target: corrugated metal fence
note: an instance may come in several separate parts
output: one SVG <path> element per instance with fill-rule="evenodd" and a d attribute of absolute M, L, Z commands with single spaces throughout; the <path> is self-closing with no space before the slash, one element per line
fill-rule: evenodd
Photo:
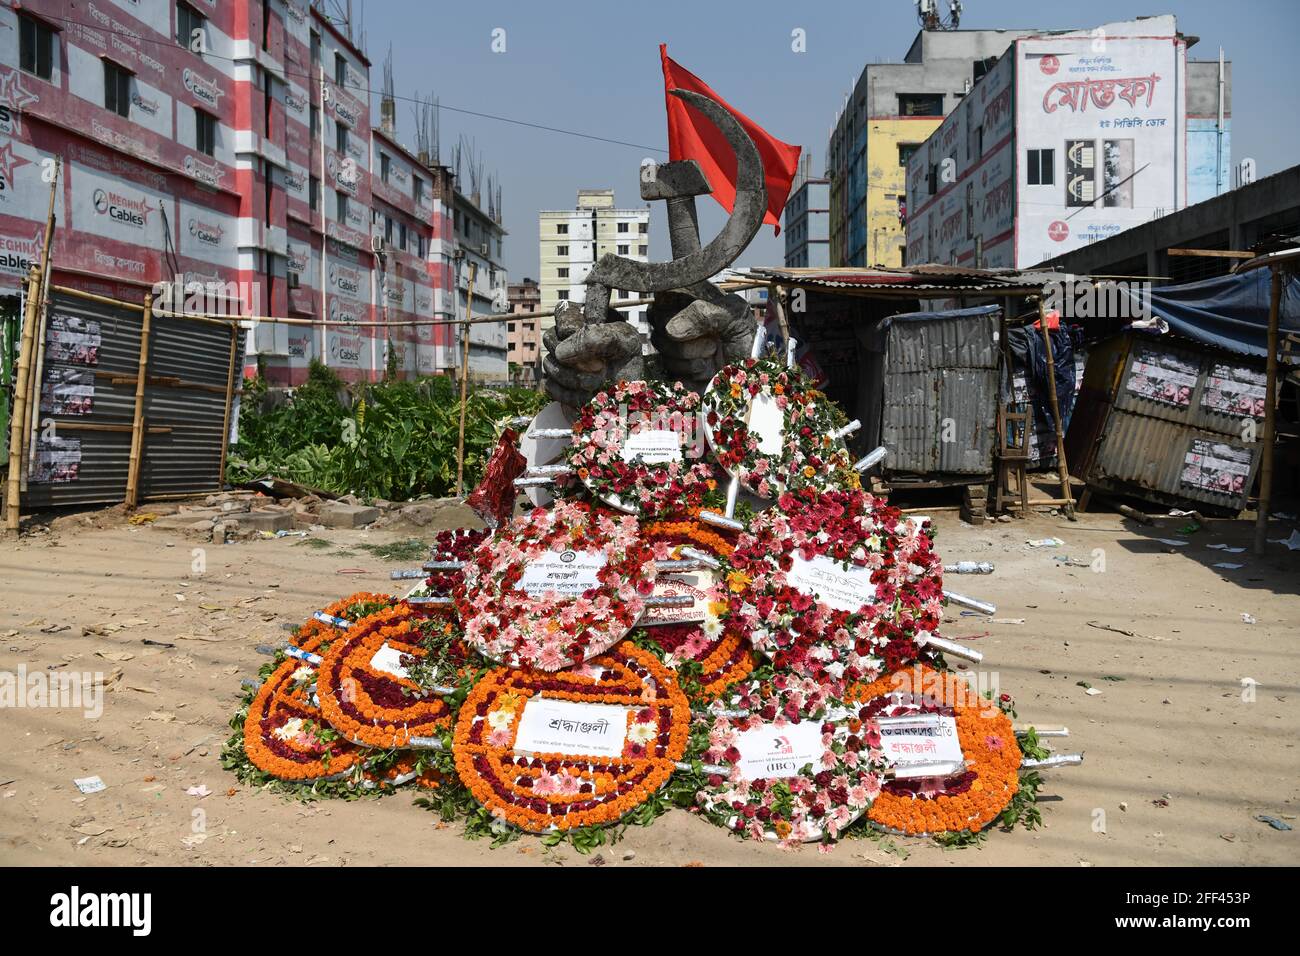
<path fill-rule="evenodd" d="M 116 503 L 128 500 L 144 311 L 141 307 L 56 287 L 51 293 L 45 328 L 45 354 L 40 376 L 40 431 L 24 465 L 27 480 L 20 504 L 24 512 L 57 506 Z M 244 342 L 243 330 L 224 322 L 151 316 L 144 392 L 141 405 L 140 462 L 135 493 L 138 500 L 220 490 L 230 414 Z"/>

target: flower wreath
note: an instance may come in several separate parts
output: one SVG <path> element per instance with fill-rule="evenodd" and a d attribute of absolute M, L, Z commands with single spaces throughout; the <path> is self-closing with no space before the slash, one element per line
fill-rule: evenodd
<path fill-rule="evenodd" d="M 1019 789 L 1019 768 L 1022 755 L 1010 718 L 992 702 L 978 697 L 960 677 L 919 665 L 893 673 L 868 684 L 857 684 L 848 690 L 849 699 L 861 705 L 862 719 L 933 711 L 955 717 L 958 740 L 968 765 L 966 771 L 945 778 L 941 790 L 925 792 L 917 784 L 904 780 L 887 781 L 867 818 L 879 827 L 905 834 L 923 836 L 956 831 L 978 832 L 998 818 Z M 901 705 L 886 696 L 897 691 L 913 699 Z"/>
<path fill-rule="evenodd" d="M 725 630 L 712 607 L 705 621 L 664 624 L 641 628 L 638 633 L 645 641 L 662 651 L 664 663 L 678 672 L 678 681 L 693 703 L 706 703 L 717 699 L 728 687 L 749 676 L 754 667 L 754 657 L 749 641 L 732 630 Z M 693 517 L 680 520 L 655 522 L 642 526 L 642 537 L 653 545 L 655 559 L 678 557 L 681 546 L 691 546 L 717 557 L 729 556 L 734 547 L 732 542 Z"/>
<path fill-rule="evenodd" d="M 839 700 L 844 684 L 780 673 L 767 682 L 751 681 L 730 705 L 749 714 L 744 717 L 716 716 L 709 730 L 705 760 L 712 764 L 732 767 L 730 774 L 712 773 L 696 797 L 706 817 L 746 838 L 776 840 L 788 847 L 805 842 L 830 842 L 868 809 L 881 790 L 884 753 L 879 749 L 880 740 Z M 821 757 L 780 776 L 746 779 L 740 767 L 739 733 L 769 727 L 779 735 L 782 729 L 809 721 L 821 724 Z"/>
<path fill-rule="evenodd" d="M 804 488 L 860 487 L 859 476 L 852 470 L 849 453 L 842 439 L 832 438 L 830 434 L 848 422 L 836 404 L 815 388 L 798 368 L 787 368 L 782 360 L 772 356 L 727 366 L 716 374 L 705 393 L 706 434 L 719 463 L 759 497 L 771 499 L 788 489 Z M 773 401 L 781 414 L 784 424 L 780 453 L 766 453 L 760 450 L 760 442 L 748 425 L 752 403 L 761 396 Z"/>
<path fill-rule="evenodd" d="M 373 663 L 375 657 L 385 645 L 399 654 L 402 666 L 426 658 L 427 652 L 419 644 L 434 631 L 450 635 L 452 626 L 449 616 L 403 604 L 377 612 L 359 621 L 331 645 L 320 666 L 317 689 L 322 717 L 346 739 L 359 745 L 381 748 L 406 747 L 413 736 L 431 736 L 449 727 L 451 712 L 443 698 L 421 687 L 416 681 Z"/>
<path fill-rule="evenodd" d="M 278 666 L 256 692 L 250 705 L 243 727 L 245 752 L 250 762 L 259 769 L 281 780 L 304 782 L 337 778 L 348 772 L 363 756 L 362 752 L 327 724 L 311 698 L 312 688 L 316 681 L 317 667 L 296 658 L 289 658 Z M 330 643 L 328 637 L 311 637 L 300 645 L 305 652 L 318 653 L 325 651 Z"/>
<path fill-rule="evenodd" d="M 557 501 L 551 510 L 539 508 L 517 518 L 479 546 L 465 566 L 462 583 L 454 591 L 466 642 L 488 657 L 515 667 L 534 667 L 553 672 L 604 652 L 626 634 L 645 610 L 644 598 L 652 593 L 656 571 L 651 549 L 639 537 L 637 520 L 631 516 L 614 516 L 583 503 Z M 518 586 L 527 566 L 550 551 L 603 556 L 605 563 L 594 575 L 599 584 L 574 597 L 550 591 L 530 595 Z"/>
<path fill-rule="evenodd" d="M 366 787 L 373 789 L 383 789 L 399 787 L 414 781 L 417 787 L 427 790 L 434 790 L 443 783 L 443 776 L 433 767 L 422 767 L 420 757 L 409 751 L 395 754 L 391 763 L 381 769 L 376 767 L 367 767 L 362 774 Z"/>
<path fill-rule="evenodd" d="M 490 814 L 525 831 L 538 832 L 612 823 L 651 797 L 669 780 L 686 747 L 690 721 L 690 705 L 669 670 L 650 652 L 624 641 L 616 649 L 575 669 L 558 673 L 504 668 L 493 669 L 472 688 L 458 715 L 453 740 L 454 763 L 461 781 Z M 619 705 L 627 708 L 627 726 L 623 753 L 617 757 L 548 753 L 520 754 L 513 749 L 526 703 L 544 699 Z"/>
<path fill-rule="evenodd" d="M 718 599 L 727 601 L 727 626 L 741 629 L 759 650 L 772 656 L 776 668 L 819 677 L 824 673 L 850 681 L 874 679 L 882 670 L 894 670 L 918 657 L 917 636 L 938 630 L 942 598 L 941 561 L 931 547 L 931 538 L 893 508 L 862 491 L 823 493 L 806 488 L 779 496 L 778 507 L 759 514 L 740 537 L 729 561 L 731 570 L 715 590 Z M 836 573 L 857 568 L 857 589 L 868 588 L 873 601 L 854 610 L 838 608 L 795 585 L 792 573 L 804 575 Z"/>
<path fill-rule="evenodd" d="M 713 466 L 704 460 L 703 442 L 692 438 L 699 415 L 700 396 L 679 383 L 632 381 L 620 381 L 610 389 L 598 392 L 582 410 L 573 425 L 574 437 L 565 454 L 572 475 L 605 503 L 621 511 L 646 517 L 699 508 L 706 493 L 717 486 Z M 631 436 L 653 432 L 671 432 L 679 443 L 678 457 L 668 460 L 624 459 L 623 450 Z"/>

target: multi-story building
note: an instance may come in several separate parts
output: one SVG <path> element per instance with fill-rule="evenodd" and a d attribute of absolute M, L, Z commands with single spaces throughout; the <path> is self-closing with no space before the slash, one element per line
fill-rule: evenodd
<path fill-rule="evenodd" d="M 907 172 L 907 262 L 1024 268 L 1185 207 L 1191 182 L 1200 190 L 1221 188 L 1214 181 L 1215 164 L 1202 162 L 1192 169 L 1188 164 L 1187 111 L 1193 83 L 1217 82 L 1217 71 L 1189 73 L 1185 59 L 1189 40 L 1178 33 L 1174 16 L 1107 24 L 1094 30 L 1028 34 L 1016 38 L 971 92 L 910 159 Z M 1227 137 L 1220 137 L 1214 148 L 1228 149 Z"/>
<path fill-rule="evenodd" d="M 825 267 L 830 265 L 829 240 L 829 218 L 830 184 L 829 179 L 810 177 L 811 153 L 801 155 L 799 169 L 783 212 L 784 222 L 783 231 L 785 239 L 784 264 L 788 267 Z"/>
<path fill-rule="evenodd" d="M 539 384 L 542 376 L 542 359 L 543 349 L 540 319 L 528 317 L 540 310 L 541 292 L 539 284 L 531 278 L 524 278 L 521 282 L 509 284 L 508 299 L 511 318 L 508 323 L 508 360 L 512 384 L 530 386 Z"/>
<path fill-rule="evenodd" d="M 609 252 L 638 261 L 648 261 L 650 209 L 648 205 L 637 208 L 617 208 L 613 189 L 578 189 L 576 208 L 557 210 L 542 210 L 539 215 L 541 311 L 551 311 L 562 301 L 585 302 L 585 279 L 599 257 Z M 629 320 L 644 334 L 649 334 L 645 306 L 624 309 Z M 643 298 L 635 290 L 613 290 L 610 301 L 613 306 Z M 543 330 L 555 324 L 552 316 L 541 320 Z"/>
<path fill-rule="evenodd" d="M 405 374 L 454 370 L 458 362 L 453 326 L 380 328 L 362 323 L 459 317 L 465 305 L 450 294 L 458 251 L 467 256 L 453 231 L 454 178 L 448 169 L 403 150 L 390 127 L 371 135 L 368 59 L 343 29 L 305 0 L 113 0 L 74 8 L 59 0 L 26 0 L 0 6 L 0 287 L 14 288 L 41 253 L 54 157 L 63 159 L 51 260 L 56 282 L 136 302 L 160 282 L 198 282 L 218 288 L 222 311 L 297 319 L 308 324 L 259 321 L 249 339 L 249 368 L 258 356 L 269 380 L 283 385 L 300 383 L 312 358 L 324 361 L 348 381 L 382 376 L 392 342 L 393 365 Z M 504 330 L 484 360 L 505 379 Z M 488 292 L 475 313 L 491 311 Z"/>
<path fill-rule="evenodd" d="M 1030 31 L 1015 30 L 920 30 L 902 62 L 867 64 L 837 116 L 828 145 L 826 175 L 829 180 L 829 254 L 831 266 L 901 266 L 904 261 L 905 178 L 908 159 L 984 74 L 990 63 L 1015 37 Z"/>
<path fill-rule="evenodd" d="M 457 317 L 455 298 L 449 294 L 453 284 L 456 244 L 446 240 L 453 230 L 446 211 L 453 208 L 454 178 L 445 167 L 430 164 L 428 157 L 412 154 L 397 141 L 392 116 L 392 100 L 381 101 L 381 127 L 373 132 L 371 240 L 376 262 L 375 282 L 378 319 L 389 322 L 447 321 Z M 451 370 L 457 366 L 454 327 L 449 325 L 390 326 L 380 367 L 403 373 L 427 375 Z"/>
<path fill-rule="evenodd" d="M 506 314 L 508 307 L 508 274 L 503 262 L 503 243 L 506 232 L 501 222 L 499 209 L 482 210 L 478 194 L 465 195 L 457 189 L 454 195 L 454 230 L 459 250 L 459 268 L 457 274 L 457 309 L 461 317 L 466 316 L 469 306 L 470 262 L 475 265 L 472 311 L 474 317 Z M 476 323 L 470 326 L 470 379 L 481 384 L 504 385 L 508 382 L 508 341 L 505 321 Z M 455 364 L 459 370 L 461 352 L 457 349 Z"/>

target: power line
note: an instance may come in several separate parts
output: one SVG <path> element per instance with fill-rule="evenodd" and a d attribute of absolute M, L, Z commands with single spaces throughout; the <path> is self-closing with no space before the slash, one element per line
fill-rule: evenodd
<path fill-rule="evenodd" d="M 438 102 L 436 108 L 513 125 L 647 151 L 665 153 L 666 149 L 522 120 L 470 109 L 450 106 Z M 119 31 L 99 25 L 51 14 L 42 14 L 42 18 L 57 21 L 123 37 L 139 42 L 170 46 L 175 45 L 173 38 L 157 39 L 129 32 Z M 368 87 L 330 81 L 334 86 L 366 95 L 367 101 L 376 92 L 383 93 Z M 274 75 L 300 78 L 309 82 L 316 82 L 319 78 L 309 73 L 296 72 L 285 69 Z M 238 58 L 224 56 L 206 50 L 198 57 L 224 60 L 228 62 L 244 62 Z M 418 97 L 394 95 L 392 99 L 415 103 L 422 103 Z"/>

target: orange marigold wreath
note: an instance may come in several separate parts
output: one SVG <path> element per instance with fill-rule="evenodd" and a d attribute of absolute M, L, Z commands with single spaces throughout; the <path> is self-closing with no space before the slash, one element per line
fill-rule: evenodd
<path fill-rule="evenodd" d="M 317 688 L 321 712 L 331 726 L 351 742 L 369 747 L 390 748 L 407 746 L 411 737 L 432 735 L 448 727 L 452 713 L 441 696 L 432 693 L 408 677 L 401 677 L 371 663 L 385 643 L 405 658 L 418 661 L 428 654 L 419 644 L 434 631 L 450 635 L 453 624 L 447 612 L 401 604 L 362 618 L 332 643 L 321 664 Z"/>
<path fill-rule="evenodd" d="M 470 692 L 459 713 L 454 734 L 454 759 L 459 777 L 478 802 L 498 818 L 525 831 L 538 832 L 612 823 L 648 799 L 667 782 L 686 749 L 691 710 L 673 675 L 652 653 L 624 641 L 609 652 L 576 668 L 556 673 L 499 667 L 485 675 Z M 623 755 L 612 757 L 558 753 L 518 753 L 513 749 L 526 703 L 541 699 L 618 705 L 628 708 Z"/>
<path fill-rule="evenodd" d="M 882 677 L 869 684 L 854 684 L 849 691 L 849 699 L 869 710 L 893 691 L 910 694 L 936 705 L 955 716 L 959 745 L 968 764 L 966 772 L 946 778 L 943 791 L 932 795 L 912 792 L 905 781 L 887 781 L 868 812 L 868 820 L 881 827 L 910 835 L 929 835 L 961 831 L 978 832 L 995 820 L 1019 790 L 1019 767 L 1022 755 L 1011 721 L 993 702 L 979 698 L 962 678 L 918 664 Z"/>
<path fill-rule="evenodd" d="M 282 780 L 306 782 L 343 775 L 362 758 L 362 752 L 327 725 L 311 698 L 311 689 L 316 679 L 316 667 L 299 659 L 289 658 L 279 665 L 253 696 L 243 727 L 245 752 L 250 762 L 263 771 Z M 301 647 L 305 651 L 316 654 L 326 649 L 328 639 L 319 636 L 308 639 Z"/>
<path fill-rule="evenodd" d="M 360 612 L 364 615 L 384 607 L 392 606 L 398 600 L 390 595 L 371 592 L 358 592 L 339 600 L 321 609 L 321 614 L 353 621 L 349 614 L 356 615 Z M 291 642 L 302 648 L 308 640 L 323 637 L 337 637 L 341 632 L 338 628 L 313 616 L 295 630 Z"/>

